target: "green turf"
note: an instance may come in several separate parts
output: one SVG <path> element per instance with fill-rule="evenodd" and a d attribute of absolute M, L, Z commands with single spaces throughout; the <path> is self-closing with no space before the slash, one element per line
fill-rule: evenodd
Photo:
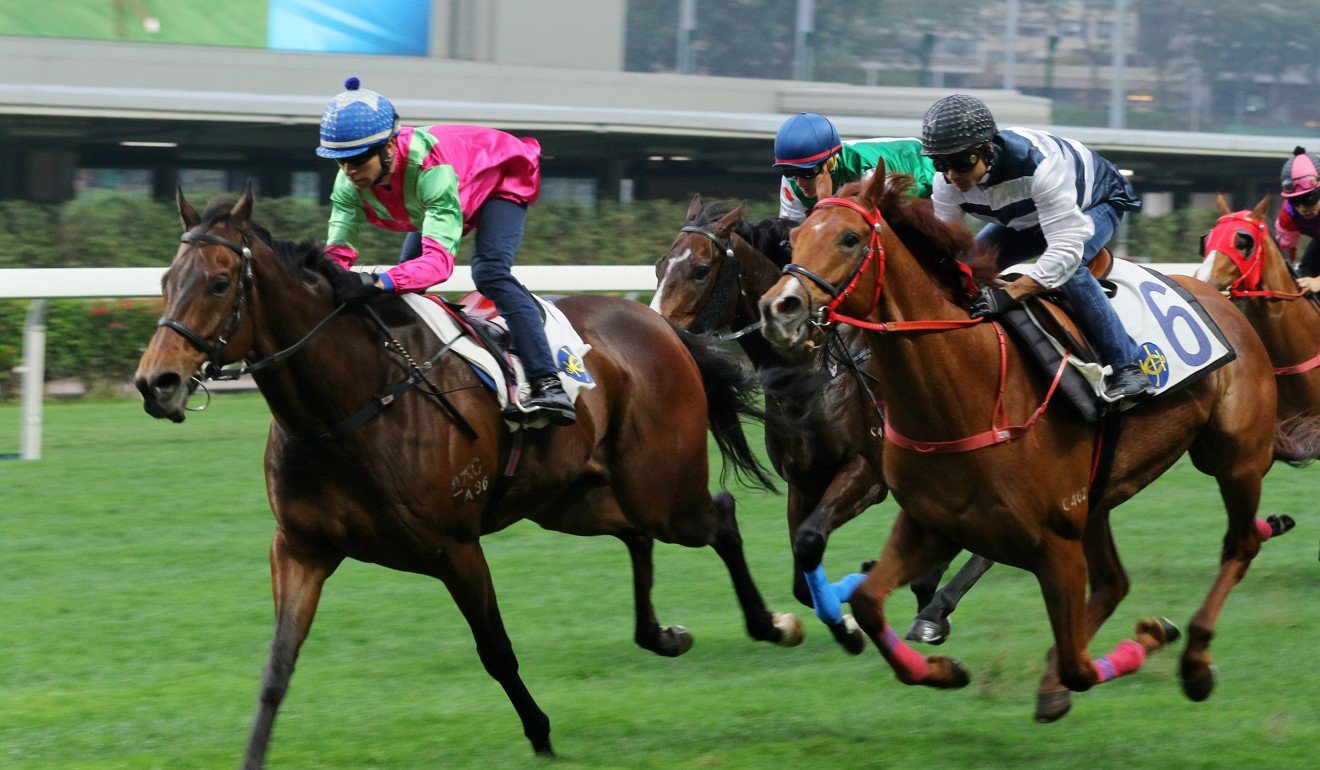
<path fill-rule="evenodd" d="M 120 0 L 122 21 L 116 22 L 115 0 L 0 0 L 0 34 L 48 37 L 104 39 L 246 47 L 265 47 L 267 43 L 267 22 L 268 0 L 226 0 L 220 3 L 191 0 Z M 159 32 L 150 35 L 143 26 L 142 15 L 159 20 Z"/>
<path fill-rule="evenodd" d="M 574 538 L 522 524 L 483 540 L 524 679 L 552 721 L 559 768 L 1157 767 L 1314 767 L 1320 741 L 1320 566 L 1316 562 L 1318 470 L 1279 467 L 1267 479 L 1266 510 L 1288 511 L 1300 519 L 1297 530 L 1269 544 L 1227 604 L 1213 649 L 1222 674 L 1212 699 L 1195 705 L 1180 695 L 1174 650 L 1157 653 L 1140 673 L 1074 697 L 1074 712 L 1057 725 L 1036 725 L 1030 715 L 1049 633 L 1038 591 L 1030 575 L 1007 567 L 993 570 L 954 616 L 954 637 L 940 650 L 966 661 L 974 681 L 961 692 L 900 686 L 873 649 L 860 658 L 846 657 L 812 617 L 804 646 L 786 650 L 748 641 L 727 578 L 713 552 L 657 545 L 656 605 L 661 621 L 691 627 L 697 646 L 680 660 L 662 659 L 633 646 L 627 552 L 614 540 Z M 273 623 L 266 552 L 272 528 L 259 465 L 268 415 L 259 396 L 230 394 L 179 426 L 152 420 L 130 401 L 48 404 L 44 460 L 0 463 L 0 768 L 224 768 L 241 758 Z M 533 757 L 510 705 L 477 661 L 469 632 L 442 586 L 425 578 L 349 562 L 332 578 L 275 729 L 271 768 L 549 767 Z M 1116 532 L 1134 588 L 1094 647 L 1107 652 L 1141 614 L 1166 614 L 1184 624 L 1210 584 L 1224 523 L 1213 483 L 1183 463 L 1116 515 Z M 782 498 L 741 491 L 739 512 L 751 565 L 771 606 L 792 610 Z M 888 503 L 841 530 L 832 542 L 827 565 L 836 574 L 878 551 L 893 515 Z M 900 628 L 910 619 L 912 600 L 905 590 L 890 602 L 891 623 Z M 18 407 L 0 406 L 0 437 L 16 436 Z"/>

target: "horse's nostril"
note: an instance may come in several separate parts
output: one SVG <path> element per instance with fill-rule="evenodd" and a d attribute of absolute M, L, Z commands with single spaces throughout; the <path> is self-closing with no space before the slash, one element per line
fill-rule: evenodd
<path fill-rule="evenodd" d="M 772 305 L 772 312 L 778 315 L 786 315 L 790 316 L 795 315 L 800 312 L 803 306 L 801 299 L 793 295 L 787 295 L 776 300 Z"/>
<path fill-rule="evenodd" d="M 151 393 L 158 399 L 163 399 L 168 397 L 177 391 L 183 381 L 177 373 L 169 372 L 159 375 L 151 381 L 150 388 Z"/>

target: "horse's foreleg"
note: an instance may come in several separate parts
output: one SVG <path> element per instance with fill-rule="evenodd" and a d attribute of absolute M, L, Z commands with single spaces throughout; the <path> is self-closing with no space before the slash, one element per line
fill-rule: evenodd
<path fill-rule="evenodd" d="M 1255 526 L 1254 516 L 1260 500 L 1261 476 L 1240 468 L 1235 478 L 1220 477 L 1220 490 L 1229 514 L 1229 525 L 1223 541 L 1220 570 L 1206 598 L 1189 623 L 1187 645 L 1182 658 L 1180 675 L 1185 695 L 1196 702 L 1209 698 L 1215 684 L 1215 671 L 1208 650 L 1210 642 L 1213 637 L 1218 615 L 1231 589 L 1241 580 L 1260 548 L 1261 537 Z"/>
<path fill-rule="evenodd" d="M 653 539 L 639 532 L 617 535 L 628 547 L 632 563 L 635 613 L 635 641 L 641 647 L 667 657 L 678 657 L 693 647 L 692 635 L 685 626 L 677 625 L 661 627 L 655 615 L 651 597 L 653 582 Z"/>
<path fill-rule="evenodd" d="M 286 693 L 297 656 L 311 626 L 324 582 L 335 570 L 343 557 L 318 552 L 290 538 L 278 528 L 269 549 L 276 620 L 275 631 L 260 689 L 258 710 L 250 735 L 243 766 L 249 770 L 263 766 L 276 713 Z"/>
<path fill-rule="evenodd" d="M 885 487 L 868 461 L 860 457 L 853 457 L 838 471 L 810 513 L 796 530 L 793 540 L 793 551 L 798 570 L 809 573 L 820 565 L 829 535 L 835 529 L 855 517 L 882 498 Z"/>
<path fill-rule="evenodd" d="M 519 665 L 501 618 L 488 565 L 478 542 L 446 542 L 439 554 L 441 559 L 436 574 L 444 583 L 472 630 L 480 659 L 487 672 L 501 685 L 521 720 L 525 734 L 537 754 L 552 755 L 549 719 L 537 705 L 518 673 Z"/>
<path fill-rule="evenodd" d="M 734 499 L 725 492 L 714 496 L 711 502 L 715 515 L 715 530 L 711 545 L 725 564 L 731 578 L 740 605 L 743 611 L 749 636 L 759 641 L 771 641 L 781 646 L 795 646 L 801 643 L 804 631 L 801 622 L 791 613 L 770 613 L 765 606 L 763 599 L 751 576 L 745 560 L 741 535 L 736 522 Z"/>
<path fill-rule="evenodd" d="M 933 596 L 928 603 L 921 607 L 908 632 L 905 636 L 907 640 L 937 645 L 942 644 L 947 638 L 950 631 L 949 617 L 965 595 L 995 563 L 978 555 L 973 555 L 946 586 Z M 936 584 L 950 562 L 945 563 L 918 579 Z"/>
<path fill-rule="evenodd" d="M 883 602 L 889 593 L 951 558 L 959 550 L 957 545 L 919 525 L 907 511 L 900 510 L 880 557 L 867 573 L 865 579 L 853 592 L 851 602 L 854 617 L 863 632 L 867 634 L 893 669 L 898 679 L 906 684 L 920 684 L 940 688 L 955 688 L 965 686 L 970 680 L 967 670 L 956 660 L 943 656 L 925 657 L 905 644 L 885 621 Z"/>

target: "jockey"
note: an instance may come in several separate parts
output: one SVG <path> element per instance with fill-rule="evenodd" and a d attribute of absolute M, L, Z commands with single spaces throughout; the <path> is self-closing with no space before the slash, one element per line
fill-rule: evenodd
<path fill-rule="evenodd" d="M 1278 245 L 1290 262 L 1296 265 L 1299 286 L 1308 293 L 1320 293 L 1320 157 L 1306 152 L 1303 147 L 1299 146 L 1293 150 L 1293 157 L 1286 161 L 1281 172 L 1281 187 L 1284 200 L 1275 224 Z M 1296 251 L 1302 234 L 1311 238 L 1300 263 L 1296 264 Z"/>
<path fill-rule="evenodd" d="M 1020 128 L 998 129 L 991 112 L 979 98 L 956 93 L 935 103 L 924 116 L 922 131 L 923 154 L 931 158 L 937 171 L 932 197 L 936 214 L 945 221 L 962 222 L 965 213 L 989 223 L 975 236 L 978 242 L 997 249 L 999 269 L 1036 257 L 1040 258 L 1006 288 L 986 286 L 970 307 L 972 317 L 999 315 L 1025 297 L 1057 290 L 1070 300 L 1075 318 L 1094 342 L 1102 362 L 1113 370 L 1106 380 L 1105 398 L 1111 401 L 1143 393 L 1150 382 L 1141 368 L 1139 348 L 1126 332 L 1106 295 L 1086 266 L 1114 234 L 1123 213 L 1141 208 L 1130 184 L 1111 163 L 1079 143 L 1041 131 Z"/>
<path fill-rule="evenodd" d="M 340 167 L 331 195 L 331 209 L 325 253 L 337 265 L 328 275 L 340 302 L 360 302 L 384 292 L 398 293 L 421 292 L 450 278 L 462 234 L 476 229 L 471 257 L 472 277 L 477 289 L 493 302 L 506 321 L 530 383 L 530 395 L 505 411 L 512 420 L 533 412 L 544 411 L 555 424 L 566 425 L 575 422 L 575 408 L 563 390 L 545 335 L 539 311 L 529 291 L 510 273 L 514 256 L 522 237 L 527 209 L 540 192 L 539 143 L 486 127 L 450 125 L 403 128 L 389 99 L 361 87 L 358 78 L 349 77 L 342 92 L 327 105 L 321 118 L 319 156 L 334 160 Z M 417 257 L 376 275 L 346 271 L 358 258 L 357 235 L 365 222 L 396 232 L 420 231 Z"/>
<path fill-rule="evenodd" d="M 912 175 L 916 184 L 913 195 L 929 197 L 935 172 L 930 160 L 922 155 L 920 141 L 914 138 L 861 140 L 842 143 L 837 130 L 827 118 L 814 113 L 799 113 L 783 123 L 777 133 L 774 144 L 775 162 L 772 167 L 782 173 L 779 217 L 796 225 L 801 223 L 817 201 L 815 179 L 823 173 L 829 176 L 831 193 L 848 183 L 869 178 L 881 159 L 887 172 Z"/>

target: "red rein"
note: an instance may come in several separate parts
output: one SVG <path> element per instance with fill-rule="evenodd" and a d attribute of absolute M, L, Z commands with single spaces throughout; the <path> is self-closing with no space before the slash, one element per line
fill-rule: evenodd
<path fill-rule="evenodd" d="M 839 314 L 835 311 L 851 294 L 872 260 L 876 260 L 876 282 L 874 296 L 867 315 L 872 314 L 878 305 L 883 286 L 885 265 L 885 252 L 880 238 L 883 222 L 878 210 L 869 210 L 852 200 L 843 198 L 826 198 L 816 203 L 816 208 L 835 206 L 849 208 L 861 215 L 870 228 L 871 234 L 867 250 L 848 284 L 823 308 L 822 321 L 827 323 L 834 321 L 882 333 L 922 332 L 963 328 L 981 323 L 985 318 L 959 320 L 872 322 Z M 1026 434 L 1045 411 L 1056 390 L 1068 363 L 1068 355 L 1064 356 L 1043 401 L 1026 422 L 1020 425 L 1010 426 L 1002 424 L 1007 418 L 1004 406 L 1007 375 L 1007 360 L 1005 336 L 999 324 L 991 322 L 999 343 L 1000 365 L 998 392 L 989 430 L 954 441 L 920 441 L 903 436 L 893 428 L 884 402 L 876 403 L 884 415 L 885 437 L 892 443 L 909 450 L 922 453 L 963 452 L 1010 442 Z"/>

